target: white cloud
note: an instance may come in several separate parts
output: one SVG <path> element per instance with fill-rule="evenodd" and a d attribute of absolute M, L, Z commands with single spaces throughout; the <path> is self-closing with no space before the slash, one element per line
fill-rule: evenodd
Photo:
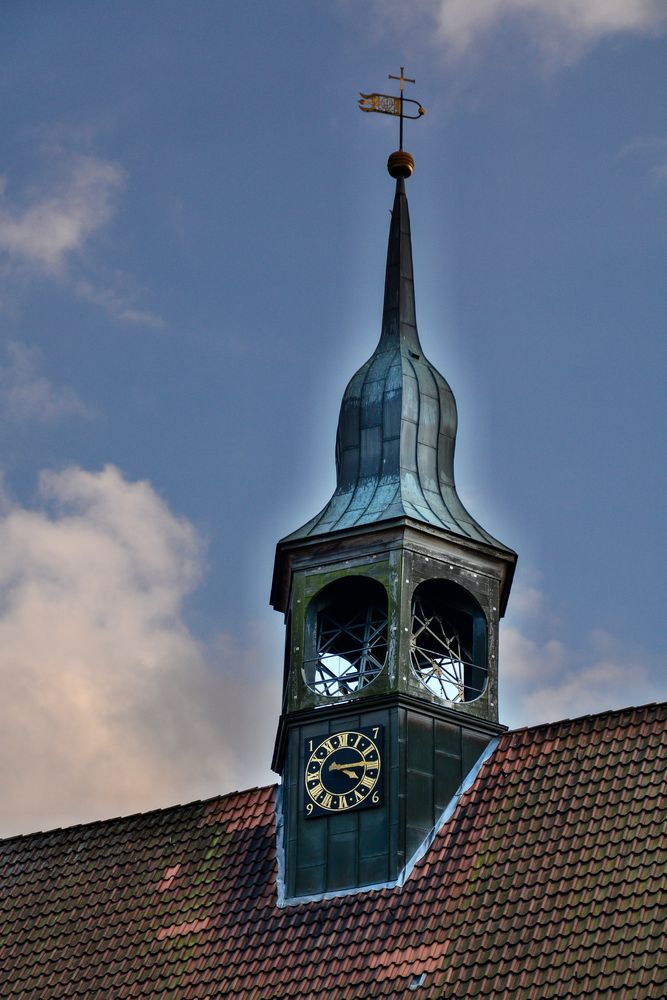
<path fill-rule="evenodd" d="M 113 212 L 117 196 L 125 186 L 126 174 L 118 164 L 92 156 L 79 155 L 69 161 L 64 175 L 44 189 L 34 194 L 29 204 L 23 206 L 6 204 L 7 188 L 6 179 L 0 190 L 0 249 L 12 259 L 50 271 L 61 271 L 68 257 L 82 250 L 87 240 L 109 220 Z"/>
<path fill-rule="evenodd" d="M 543 54 L 554 60 L 567 62 L 604 38 L 621 33 L 644 34 L 659 33 L 667 24 L 667 11 L 663 0 L 473 0 L 418 0 L 418 5 L 407 8 L 402 4 L 378 4 L 377 9 L 404 25 L 407 16 L 413 21 L 417 9 L 432 29 L 431 40 L 445 48 L 450 55 L 461 56 L 488 39 L 493 32 L 507 25 L 515 25 L 527 33 L 534 47 Z"/>
<path fill-rule="evenodd" d="M 656 183 L 667 181 L 667 136 L 649 136 L 636 139 L 622 147 L 617 154 L 618 159 L 630 156 L 641 159 L 646 163 L 649 174 Z"/>
<path fill-rule="evenodd" d="M 110 316 L 120 322 L 138 326 L 143 326 L 154 329 L 160 329 L 164 327 L 164 321 L 157 315 L 151 311 L 137 308 L 135 295 L 121 287 L 128 284 L 127 276 L 120 274 L 115 277 L 121 289 L 97 286 L 86 279 L 79 279 L 75 285 L 75 292 L 78 298 L 91 303 L 101 308 Z"/>
<path fill-rule="evenodd" d="M 65 418 L 76 417 L 90 418 L 95 415 L 93 409 L 85 404 L 71 387 L 56 385 L 40 373 L 41 353 L 37 348 L 23 345 L 16 342 L 9 342 L 6 347 L 7 363 L 0 366 L 0 413 L 4 421 L 13 423 L 18 422 L 52 423 Z"/>
<path fill-rule="evenodd" d="M 121 269 L 101 266 L 98 254 L 93 253 L 93 238 L 109 225 L 119 208 L 122 195 L 127 185 L 127 173 L 120 164 L 91 155 L 72 153 L 52 133 L 47 143 L 48 165 L 42 165 L 41 181 L 9 199 L 10 186 L 6 177 L 0 177 L 0 254 L 13 289 L 17 270 L 25 276 L 47 275 L 72 291 L 75 296 L 100 308 L 116 321 L 128 325 L 160 328 L 165 324 L 159 316 L 138 304 L 141 294 L 131 276 Z M 39 168 L 41 158 L 37 156 L 35 166 Z"/>
<path fill-rule="evenodd" d="M 38 509 L 7 504 L 0 520 L 0 770 L 3 776 L 3 834 L 151 808 L 268 780 L 271 737 L 277 715 L 279 670 L 264 674 L 258 665 L 268 662 L 263 636 L 256 636 L 243 652 L 226 636 L 211 653 L 191 634 L 183 618 L 184 601 L 201 576 L 202 546 L 191 524 L 175 516 L 147 482 L 127 482 L 116 468 L 110 466 L 95 474 L 76 468 L 42 475 Z"/>
<path fill-rule="evenodd" d="M 523 588 L 519 585 L 517 606 L 512 608 L 521 624 L 502 624 L 499 669 L 501 700 L 500 711 L 501 721 L 513 728 L 547 722 L 657 701 L 665 697 L 664 670 L 650 651 L 623 643 L 618 638 L 603 630 L 591 630 L 577 648 L 550 635 L 556 623 L 548 618 L 545 600 L 536 601 L 533 594 L 526 602 L 522 596 Z"/>

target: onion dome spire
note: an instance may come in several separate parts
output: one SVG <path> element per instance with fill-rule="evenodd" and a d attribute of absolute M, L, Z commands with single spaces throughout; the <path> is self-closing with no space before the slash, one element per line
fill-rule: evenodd
<path fill-rule="evenodd" d="M 287 538 L 294 540 L 392 520 L 406 518 L 439 528 L 451 534 L 502 549 L 506 549 L 476 522 L 464 507 L 456 491 L 453 467 L 457 420 L 455 397 L 445 379 L 423 355 L 416 322 L 410 223 L 404 175 L 398 171 L 399 163 L 395 161 L 398 173 L 389 234 L 381 334 L 375 351 L 349 382 L 342 400 L 336 443 L 337 487 L 331 499 L 317 516 Z"/>

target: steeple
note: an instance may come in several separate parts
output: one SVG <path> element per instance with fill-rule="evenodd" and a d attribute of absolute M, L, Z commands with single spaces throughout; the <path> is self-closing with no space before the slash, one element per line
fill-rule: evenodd
<path fill-rule="evenodd" d="M 490 740 L 504 728 L 498 724 L 498 626 L 509 592 L 516 556 L 478 524 L 462 505 L 455 488 L 454 465 L 457 413 L 452 389 L 423 354 L 416 322 L 410 223 L 405 187 L 415 162 L 402 148 L 389 156 L 388 169 L 396 184 L 388 243 L 381 331 L 375 351 L 348 383 L 342 400 L 336 442 L 337 485 L 333 495 L 319 515 L 277 544 L 271 603 L 285 614 L 286 635 L 283 700 L 272 766 L 282 779 L 278 850 L 284 869 L 284 900 L 395 883 Z M 401 68 L 401 96 L 362 94 L 361 109 L 395 115 L 404 119 L 403 72 Z"/>
<path fill-rule="evenodd" d="M 424 355 L 417 330 L 410 223 L 404 176 L 398 176 L 389 231 L 381 335 L 374 353 L 349 381 L 341 404 L 336 443 L 337 486 L 333 495 L 322 511 L 284 541 L 316 536 L 353 527 L 404 518 L 434 526 L 461 538 L 504 549 L 466 510 L 455 489 L 454 456 L 457 427 L 456 400 L 446 380 Z"/>

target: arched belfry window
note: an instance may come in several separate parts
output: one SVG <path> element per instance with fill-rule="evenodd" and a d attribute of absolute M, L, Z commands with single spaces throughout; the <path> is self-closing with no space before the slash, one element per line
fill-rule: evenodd
<path fill-rule="evenodd" d="M 374 680 L 383 669 L 387 651 L 387 612 L 388 606 L 386 590 L 378 581 L 365 577 L 345 577 L 326 586 L 309 604 L 306 621 L 306 643 L 304 665 L 304 678 L 309 688 L 317 694 L 332 697 L 344 697 L 359 691 Z"/>
<path fill-rule="evenodd" d="M 412 630 L 410 648 L 411 664 L 417 676 L 432 693 L 452 703 L 472 702 L 483 693 L 487 682 L 487 628 L 484 613 L 475 599 L 460 586 L 450 581 L 430 580 L 419 585 L 414 592 L 412 606 Z"/>

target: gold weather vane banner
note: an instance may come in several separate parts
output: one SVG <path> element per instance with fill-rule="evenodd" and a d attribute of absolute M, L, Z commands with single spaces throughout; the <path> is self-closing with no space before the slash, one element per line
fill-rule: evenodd
<path fill-rule="evenodd" d="M 376 93 L 366 94 L 360 92 L 360 99 L 358 103 L 361 110 L 367 112 L 372 111 L 385 114 L 400 115 L 400 98 L 388 95 Z"/>
<path fill-rule="evenodd" d="M 418 118 L 426 113 L 424 108 L 416 101 L 409 99 L 377 93 L 365 94 L 360 92 L 360 99 L 358 103 L 359 108 L 365 112 L 373 112 L 397 116 L 401 116 L 401 101 L 403 105 L 402 117 L 407 118 Z M 415 105 L 417 108 L 417 114 L 406 114 L 405 109 L 406 104 Z"/>

